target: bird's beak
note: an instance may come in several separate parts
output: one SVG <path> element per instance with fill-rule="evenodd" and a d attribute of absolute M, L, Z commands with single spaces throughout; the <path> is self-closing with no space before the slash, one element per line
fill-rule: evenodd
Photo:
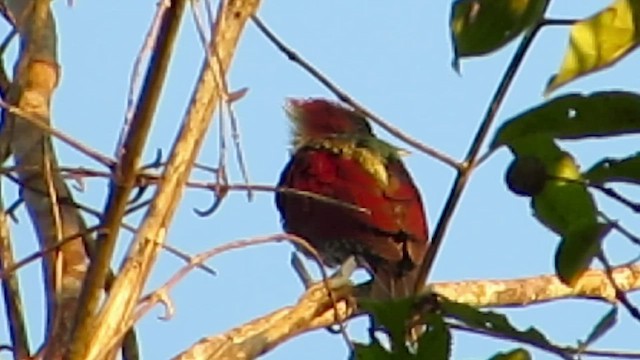
<path fill-rule="evenodd" d="M 396 147 L 396 149 L 398 156 L 402 157 L 406 157 L 412 154 L 411 151 L 408 150 L 403 148 Z"/>

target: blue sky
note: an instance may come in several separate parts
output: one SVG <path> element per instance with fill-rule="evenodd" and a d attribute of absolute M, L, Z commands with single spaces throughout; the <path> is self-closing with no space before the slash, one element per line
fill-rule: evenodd
<path fill-rule="evenodd" d="M 463 156 L 515 46 L 509 46 L 489 57 L 463 61 L 461 76 L 451 70 L 451 46 L 448 30 L 450 1 L 302 1 L 264 1 L 259 15 L 283 40 L 362 104 L 414 137 L 458 159 Z M 106 154 L 112 154 L 123 119 L 131 69 L 156 6 L 156 1 L 120 3 L 80 1 L 71 9 L 63 1 L 53 2 L 60 37 L 59 48 L 62 76 L 53 104 L 54 126 Z M 196 270 L 171 293 L 177 312 L 170 322 L 159 321 L 162 308 L 152 311 L 138 326 L 143 355 L 148 359 L 170 358 L 203 336 L 219 333 L 296 301 L 303 289 L 289 265 L 290 245 L 282 243 L 243 249 L 222 255 L 207 263 L 219 272 L 216 278 Z M 502 178 L 512 155 L 503 149 L 486 162 L 474 175 L 456 213 L 432 274 L 433 281 L 532 276 L 552 272 L 557 237 L 531 218 L 528 201 L 508 192 Z M 249 87 L 248 94 L 235 105 L 252 183 L 275 184 L 288 156 L 289 127 L 282 108 L 286 97 L 332 97 L 328 91 L 274 49 L 252 24 L 248 24 L 229 76 L 230 88 Z M 232 193 L 213 217 L 198 218 L 191 209 L 208 207 L 213 197 L 201 191 L 188 190 L 167 239 L 169 243 L 193 254 L 234 240 L 281 232 L 272 194 L 259 194 L 249 203 L 243 193 Z M 190 12 L 186 15 L 145 158 L 151 162 L 158 147 L 168 152 L 187 105 L 202 59 L 202 50 Z M 544 29 L 532 48 L 499 115 L 498 122 L 541 102 L 544 85 L 560 64 L 567 41 L 567 28 Z M 557 343 L 571 345 L 584 338 L 608 307 L 603 303 L 573 300 L 506 311 L 519 327 L 537 326 Z M 455 175 L 449 167 L 416 152 L 405 160 L 422 192 L 432 231 Z M 347 349 L 341 337 L 318 331 L 288 342 L 263 358 L 268 359 L 344 359 Z M 552 97 L 572 91 L 587 92 L 605 89 L 640 90 L 640 79 L 635 75 L 640 57 L 636 52 L 612 69 L 578 81 L 556 91 Z M 562 144 L 575 153 L 584 168 L 605 156 L 624 156 L 638 150 L 637 138 Z M 43 321 L 39 266 L 31 265 L 21 271 L 33 346 L 39 346 Z M 458 333 L 454 339 L 454 359 L 481 359 L 516 345 Z M 623 311 L 619 325 L 594 347 L 632 349 L 640 326 Z M 586 16 L 606 5 L 609 1 L 579 1 L 554 0 L 549 13 L 553 17 L 572 18 Z M 37 243 L 24 209 L 18 212 L 21 223 L 12 226 L 19 259 L 33 252 Z M 168 279 L 182 264 L 169 254 L 162 254 L 147 288 L 152 290 Z M 77 199 L 100 210 L 104 205 L 105 180 L 88 180 L 84 193 L 76 192 Z M 611 236 L 605 246 L 613 261 L 628 261 L 639 253 L 621 237 Z M 638 219 L 615 203 L 598 197 L 608 214 L 639 234 Z M 215 166 L 218 157 L 217 120 L 197 161 Z M 62 165 L 97 167 L 93 162 L 64 145 L 56 143 Z M 351 327 L 356 338 L 362 338 L 363 324 L 357 321 Z M 124 233 L 117 256 L 121 256 L 131 235 Z M 237 167 L 231 162 L 231 180 L 241 182 Z M 398 145 L 404 145 L 377 128 L 378 135 Z M 9 187 L 4 191 L 7 201 L 16 198 L 15 190 Z M 638 189 L 622 188 L 629 197 L 640 196 Z M 208 174 L 194 173 L 193 178 L 211 181 Z M 6 327 L 0 325 L 0 339 L 8 339 Z M 536 359 L 552 358 L 545 354 L 536 353 Z M 140 217 L 132 216 L 127 222 L 136 224 Z M 631 297 L 640 305 L 640 296 Z M 0 323 L 7 322 L 2 312 Z"/>

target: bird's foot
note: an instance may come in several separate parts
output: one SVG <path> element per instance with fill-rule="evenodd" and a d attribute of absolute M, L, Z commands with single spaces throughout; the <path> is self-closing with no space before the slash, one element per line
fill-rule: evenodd
<path fill-rule="evenodd" d="M 358 262 L 354 256 L 349 256 L 339 267 L 335 273 L 331 275 L 331 278 L 350 278 L 355 271 L 358 266 Z"/>
<path fill-rule="evenodd" d="M 341 264 L 335 272 L 326 278 L 330 281 L 334 280 L 338 283 L 343 283 L 344 281 L 348 281 L 351 276 L 355 271 L 358 266 L 357 260 L 352 256 L 350 256 Z M 315 282 L 302 260 L 297 252 L 293 252 L 291 256 L 291 265 L 306 289 L 309 289 Z"/>
<path fill-rule="evenodd" d="M 358 266 L 355 258 L 352 256 L 343 262 L 335 272 L 322 281 L 328 287 L 330 291 L 343 288 L 346 284 L 350 283 L 350 278 L 351 276 Z M 298 254 L 294 252 L 291 258 L 291 264 L 301 280 L 306 289 L 309 290 L 315 283 L 309 272 Z M 344 330 L 343 326 L 335 325 L 337 326 L 326 327 L 327 331 L 335 334 L 342 333 Z"/>

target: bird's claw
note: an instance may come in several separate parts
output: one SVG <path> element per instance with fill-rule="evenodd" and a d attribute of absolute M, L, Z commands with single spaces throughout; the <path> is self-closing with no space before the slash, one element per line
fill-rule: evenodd
<path fill-rule="evenodd" d="M 350 278 L 352 274 L 353 274 L 357 267 L 357 262 L 355 257 L 353 256 L 349 256 L 340 266 L 336 272 L 330 277 L 333 278 Z"/>

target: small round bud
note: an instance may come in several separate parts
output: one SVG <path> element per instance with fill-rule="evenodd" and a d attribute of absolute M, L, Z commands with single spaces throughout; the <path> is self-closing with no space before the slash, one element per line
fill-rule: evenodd
<path fill-rule="evenodd" d="M 534 196 L 543 191 L 546 182 L 549 178 L 544 163 L 538 158 L 527 154 L 526 156 L 516 157 L 509 166 L 506 172 L 505 179 L 508 188 L 514 193 L 521 196 Z"/>

